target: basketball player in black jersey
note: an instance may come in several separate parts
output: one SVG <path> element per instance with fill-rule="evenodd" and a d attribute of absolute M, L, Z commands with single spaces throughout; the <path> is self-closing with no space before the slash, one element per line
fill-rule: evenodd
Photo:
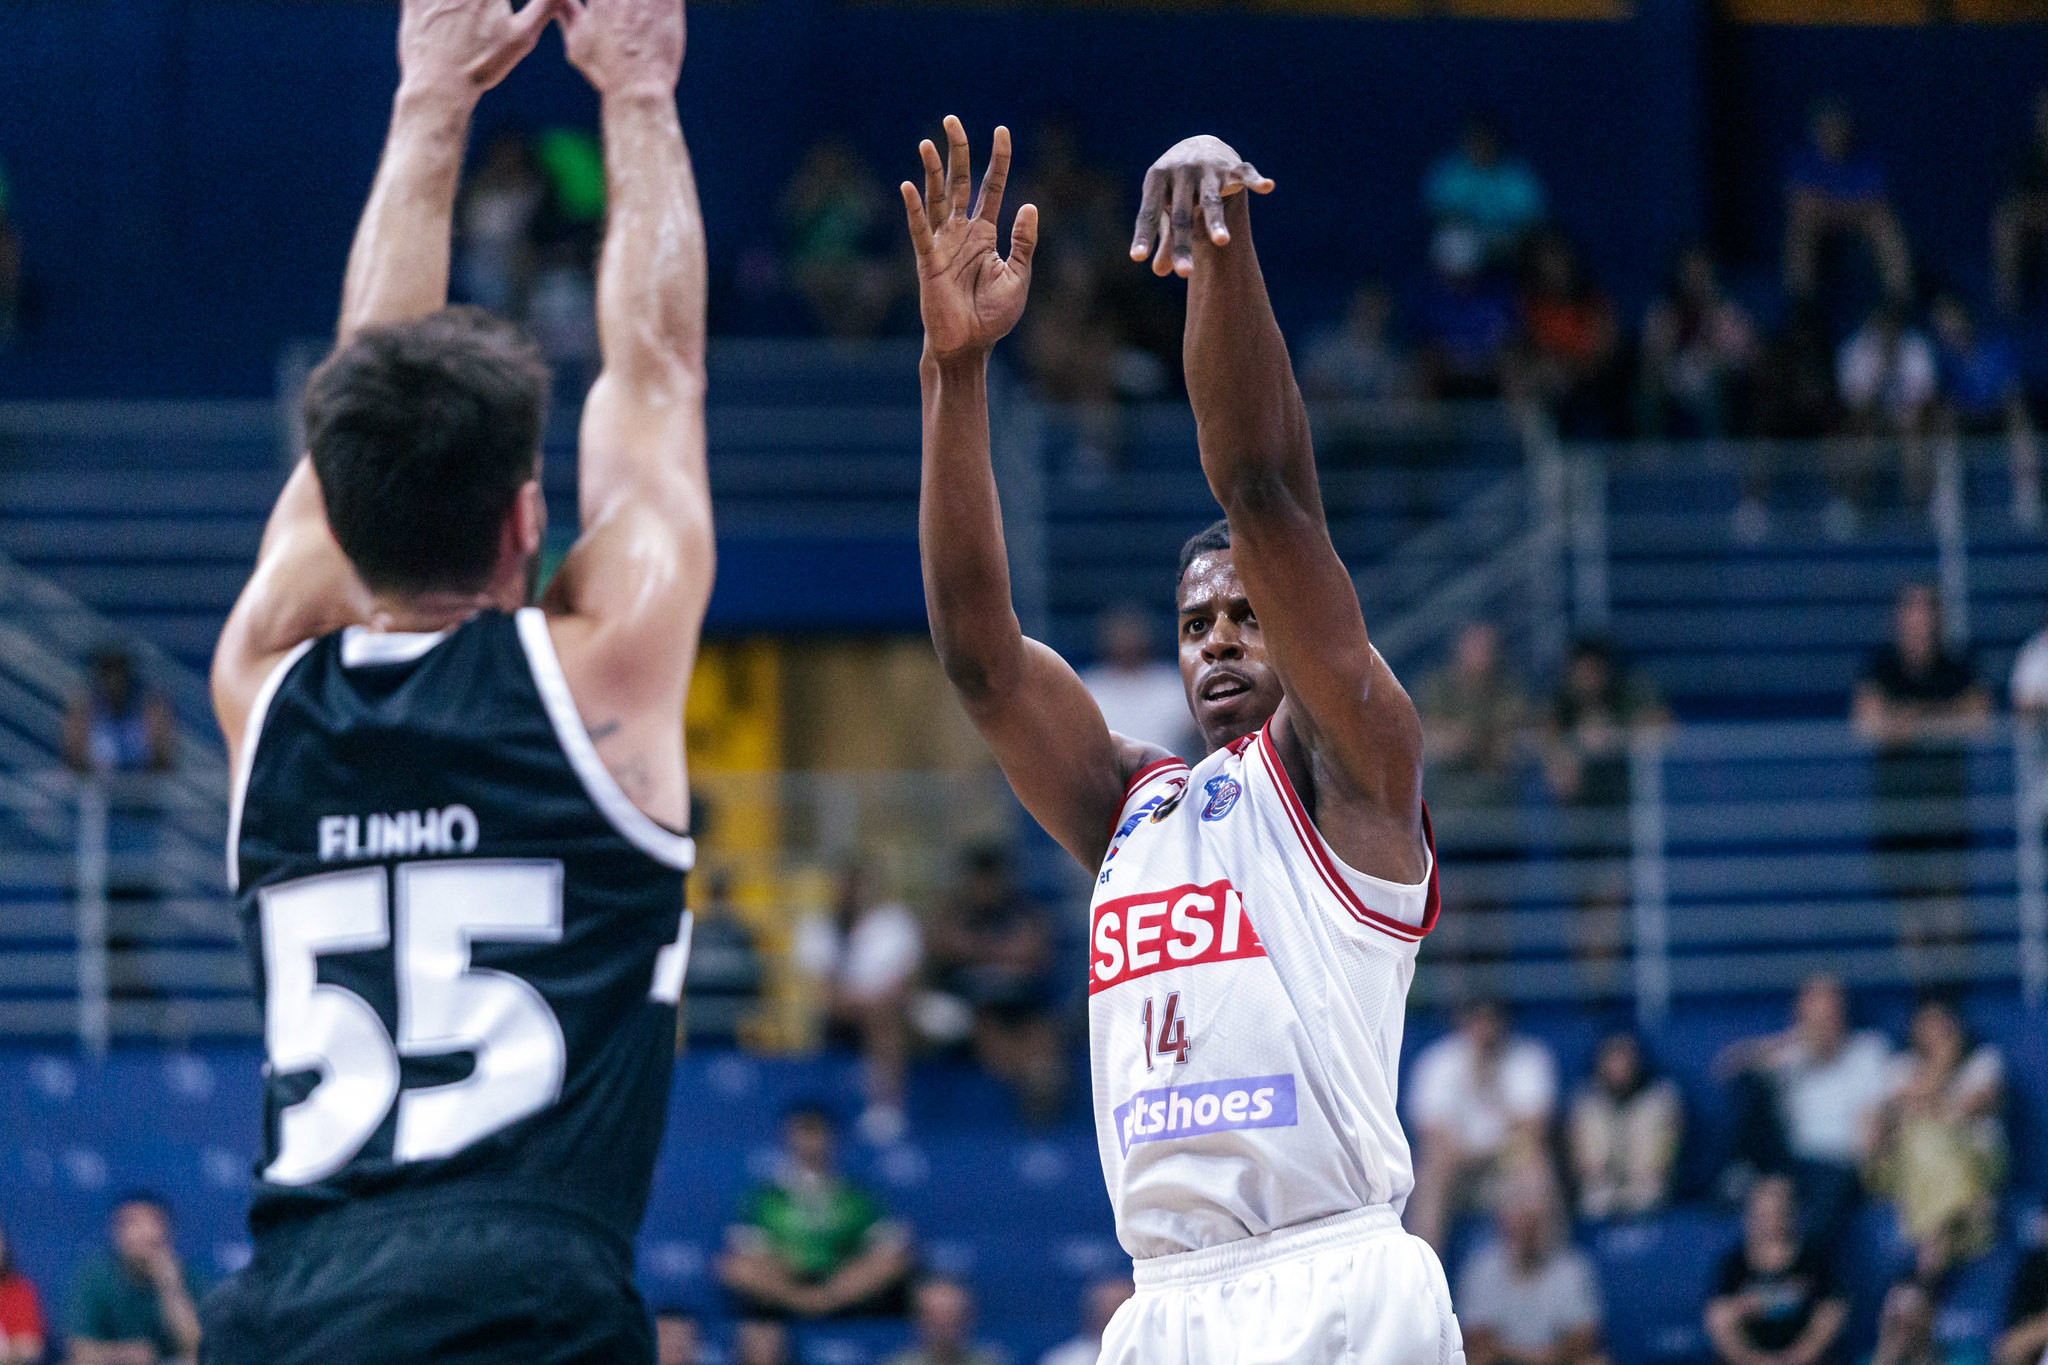
<path fill-rule="evenodd" d="M 229 1365 L 356 1362 L 651 1361 L 651 1328 L 631 1281 L 631 1254 L 665 1120 L 687 939 L 683 704 L 714 571 L 703 418 L 705 266 L 701 220 L 674 99 L 685 40 L 679 0 L 403 0 L 399 39 L 402 74 L 387 145 L 347 268 L 338 348 L 310 380 L 305 409 L 309 453 L 286 484 L 215 659 L 212 689 L 236 774 L 228 859 L 262 1003 L 266 1044 L 264 1142 L 253 1202 L 254 1261 L 205 1304 L 203 1360 Z M 478 310 L 446 307 L 452 208 L 472 107 L 529 51 L 551 19 L 601 98 L 610 210 L 597 289 L 604 367 L 584 406 L 579 459 L 581 534 L 536 609 L 526 606 L 545 528 L 538 464 L 548 376 L 518 332 Z"/>

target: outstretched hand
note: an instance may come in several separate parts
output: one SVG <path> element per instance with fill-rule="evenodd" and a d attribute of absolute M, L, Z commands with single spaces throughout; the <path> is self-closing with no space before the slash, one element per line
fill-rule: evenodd
<path fill-rule="evenodd" d="M 534 47 L 547 23 L 556 17 L 563 0 L 530 0 L 516 12 L 511 0 L 403 0 L 399 33 L 399 56 L 403 81 L 421 88 L 464 93 L 474 98 L 498 84 Z"/>
<path fill-rule="evenodd" d="M 673 97 L 683 62 L 686 32 L 683 0 L 551 0 L 559 13 L 568 59 L 602 95 L 617 96 L 637 92 Z"/>
<path fill-rule="evenodd" d="M 1005 127 L 995 129 L 991 159 L 976 200 L 973 193 L 968 137 L 959 119 L 949 115 L 943 122 L 949 146 L 944 166 L 930 139 L 919 144 L 927 182 L 922 196 L 912 181 L 900 186 L 917 260 L 921 310 L 929 351 L 938 359 L 989 351 L 1019 321 L 1028 295 L 1032 257 L 1037 241 L 1038 217 L 1035 206 L 1025 205 L 1017 212 L 1011 231 L 1011 254 L 1006 260 L 998 252 L 998 218 L 1011 160 L 1010 134 Z"/>
<path fill-rule="evenodd" d="M 1154 274 L 1189 276 L 1193 267 L 1192 228 L 1198 200 L 1210 242 L 1221 247 L 1231 240 L 1224 218 L 1223 198 L 1247 189 L 1260 194 L 1271 193 L 1275 183 L 1262 176 L 1231 147 L 1213 136 L 1199 135 L 1176 144 L 1147 170 L 1131 250 L 1132 259 L 1141 263 L 1150 257 Z"/>

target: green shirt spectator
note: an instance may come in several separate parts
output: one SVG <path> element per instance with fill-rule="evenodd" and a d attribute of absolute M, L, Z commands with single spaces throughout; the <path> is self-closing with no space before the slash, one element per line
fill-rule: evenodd
<path fill-rule="evenodd" d="M 74 1361 L 126 1365 L 145 1361 L 194 1360 L 201 1335 L 195 1306 L 205 1289 L 202 1280 L 180 1261 L 172 1245 L 168 1208 L 154 1196 L 135 1195 L 124 1198 L 113 1210 L 111 1248 L 85 1261 L 74 1277 L 69 1325 Z"/>
<path fill-rule="evenodd" d="M 834 1175 L 808 1180 L 801 1174 L 757 1187 L 743 1201 L 740 1226 L 743 1240 L 755 1240 L 801 1280 L 821 1280 L 863 1251 L 877 1232 L 886 1232 L 883 1209 L 871 1195 Z"/>
<path fill-rule="evenodd" d="M 151 1342 L 160 1358 L 171 1359 L 179 1356 L 179 1343 L 166 1320 L 157 1286 L 146 1271 L 129 1265 L 110 1252 L 101 1252 L 78 1269 L 73 1282 L 68 1331 L 71 1337 L 106 1343 Z M 204 1295 L 204 1285 L 190 1267 L 181 1267 L 180 1278 L 187 1295 L 195 1303 Z"/>

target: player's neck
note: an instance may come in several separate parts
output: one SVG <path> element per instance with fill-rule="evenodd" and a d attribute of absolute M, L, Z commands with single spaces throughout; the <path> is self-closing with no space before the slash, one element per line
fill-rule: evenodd
<path fill-rule="evenodd" d="M 500 594 L 487 590 L 480 592 L 433 592 L 399 595 L 379 595 L 373 599 L 372 609 L 363 625 L 372 632 L 429 634 L 450 629 L 482 611 L 494 608 L 511 609 L 499 600 Z"/>

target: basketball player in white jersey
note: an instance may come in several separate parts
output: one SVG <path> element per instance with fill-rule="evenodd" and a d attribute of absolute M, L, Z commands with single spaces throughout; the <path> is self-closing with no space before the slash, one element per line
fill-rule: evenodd
<path fill-rule="evenodd" d="M 1200 136 L 1174 146 L 1148 173 L 1131 255 L 1190 281 L 1184 355 L 1204 471 L 1226 519 L 1188 543 L 1178 582 L 1179 656 L 1191 706 L 1210 753 L 1192 769 L 1163 750 L 1111 733 L 1072 669 L 1048 647 L 1024 637 L 1012 608 L 988 432 L 985 368 L 992 348 L 1023 313 L 1039 222 L 1031 205 L 1017 212 L 1008 260 L 999 255 L 997 223 L 1011 146 L 1002 128 L 977 202 L 963 127 L 949 117 L 947 164 L 924 142 L 925 190 L 902 186 L 918 263 L 926 335 L 921 543 L 931 631 L 947 672 L 1027 809 L 1096 877 L 1091 926 L 1090 1026 L 1098 1142 L 1121 1242 L 1134 1259 L 1138 1294 L 1118 1312 L 1103 1342 L 1104 1363 L 1462 1365 L 1462 1343 L 1436 1256 L 1398 1221 L 1413 1175 L 1396 1112 L 1396 1073 L 1416 946 L 1437 915 L 1433 855 L 1421 799 L 1421 728 L 1411 701 L 1370 643 L 1353 586 L 1325 530 L 1307 418 L 1249 237 L 1249 194 L 1273 187 L 1222 141 Z"/>

